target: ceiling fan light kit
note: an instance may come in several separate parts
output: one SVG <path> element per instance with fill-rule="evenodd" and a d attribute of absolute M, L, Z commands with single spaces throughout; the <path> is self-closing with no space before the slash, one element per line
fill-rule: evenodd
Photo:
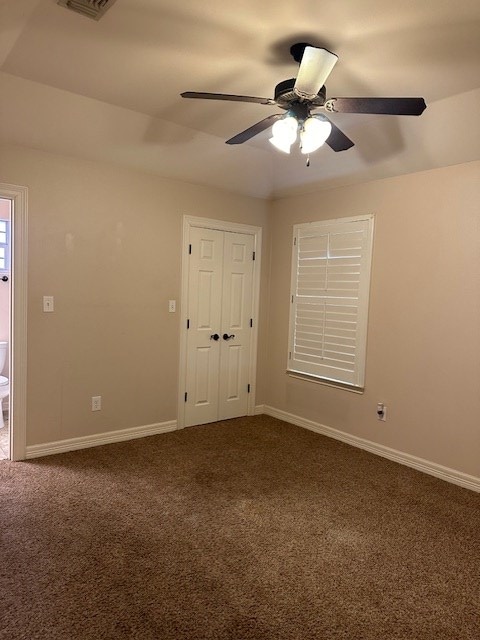
<path fill-rule="evenodd" d="M 271 144 L 281 151 L 288 154 L 300 130 L 300 147 L 303 154 L 308 155 L 318 149 L 325 143 L 336 153 L 350 148 L 355 145 L 326 115 L 314 113 L 319 108 L 331 113 L 351 113 L 419 116 L 427 108 L 424 99 L 419 97 L 409 98 L 388 97 L 384 98 L 326 98 L 325 82 L 339 59 L 337 55 L 323 48 L 314 47 L 305 43 L 298 43 L 289 48 L 294 60 L 301 64 L 296 78 L 283 81 L 275 86 L 274 99 L 226 94 L 191 92 L 185 92 L 180 95 L 184 98 L 205 99 L 256 103 L 266 105 L 276 105 L 284 110 L 287 114 L 273 114 L 255 124 L 226 141 L 230 145 L 242 144 L 272 126 Z"/>
<path fill-rule="evenodd" d="M 297 140 L 298 130 L 300 133 L 300 149 L 303 155 L 307 155 L 319 149 L 325 142 L 330 135 L 333 127 L 326 117 L 319 115 L 310 116 L 303 120 L 299 120 L 292 114 L 288 113 L 285 117 L 275 122 L 272 128 L 272 136 L 269 140 L 277 149 L 285 153 L 289 154 L 293 143 Z"/>

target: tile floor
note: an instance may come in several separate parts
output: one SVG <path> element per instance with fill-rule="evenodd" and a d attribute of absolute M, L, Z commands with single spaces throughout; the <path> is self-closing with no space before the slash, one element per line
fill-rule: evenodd
<path fill-rule="evenodd" d="M 5 426 L 2 428 L 0 428 L 0 460 L 9 458 L 9 426 L 8 419 L 4 418 Z"/>

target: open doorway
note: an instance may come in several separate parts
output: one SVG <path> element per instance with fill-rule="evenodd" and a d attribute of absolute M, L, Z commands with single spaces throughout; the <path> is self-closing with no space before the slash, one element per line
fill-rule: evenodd
<path fill-rule="evenodd" d="M 27 240 L 28 216 L 27 212 L 28 188 L 0 182 L 0 346 L 0 388 L 1 404 L 0 411 L 5 422 L 0 428 L 0 459 L 21 460 L 27 458 L 26 437 L 26 394 L 27 360 Z M 2 347 L 6 362 L 2 364 Z"/>
<path fill-rule="evenodd" d="M 0 459 L 10 459 L 10 414 L 9 409 L 10 383 L 9 348 L 11 341 L 10 321 L 11 315 L 11 245 L 12 199 L 0 197 Z"/>

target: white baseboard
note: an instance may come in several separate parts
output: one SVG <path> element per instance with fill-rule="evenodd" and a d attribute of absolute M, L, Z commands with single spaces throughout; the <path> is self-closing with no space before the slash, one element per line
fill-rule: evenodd
<path fill-rule="evenodd" d="M 177 426 L 176 420 L 160 423 L 129 428 L 81 437 L 68 439 L 36 445 L 27 446 L 26 455 L 26 459 L 30 459 L 50 455 L 61 453 L 118 442 L 164 433 L 171 431 L 176 430 Z"/>
<path fill-rule="evenodd" d="M 388 447 L 373 442 L 275 408 L 267 405 L 256 405 L 255 410 L 255 415 L 265 414 L 354 446 L 457 485 L 480 493 L 480 478 L 476 477 Z M 177 420 L 163 422 L 97 434 L 36 445 L 27 446 L 26 459 L 30 459 L 50 455 L 118 442 L 169 432 L 177 429 Z"/>
<path fill-rule="evenodd" d="M 412 468 L 465 488 L 475 491 L 480 492 L 480 478 L 473 476 L 464 473 L 432 462 L 373 442 L 295 415 L 266 405 L 263 412 L 268 415 L 326 436 L 333 438 Z"/>

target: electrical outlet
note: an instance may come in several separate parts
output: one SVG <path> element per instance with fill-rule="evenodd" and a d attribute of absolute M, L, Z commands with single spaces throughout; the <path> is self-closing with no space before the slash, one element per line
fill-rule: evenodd
<path fill-rule="evenodd" d="M 176 301 L 174 300 L 169 300 L 168 310 L 171 314 L 172 313 L 176 311 Z"/>
<path fill-rule="evenodd" d="M 101 396 L 95 396 L 91 398 L 91 410 L 94 411 L 100 411 L 102 407 L 102 400 Z"/>

